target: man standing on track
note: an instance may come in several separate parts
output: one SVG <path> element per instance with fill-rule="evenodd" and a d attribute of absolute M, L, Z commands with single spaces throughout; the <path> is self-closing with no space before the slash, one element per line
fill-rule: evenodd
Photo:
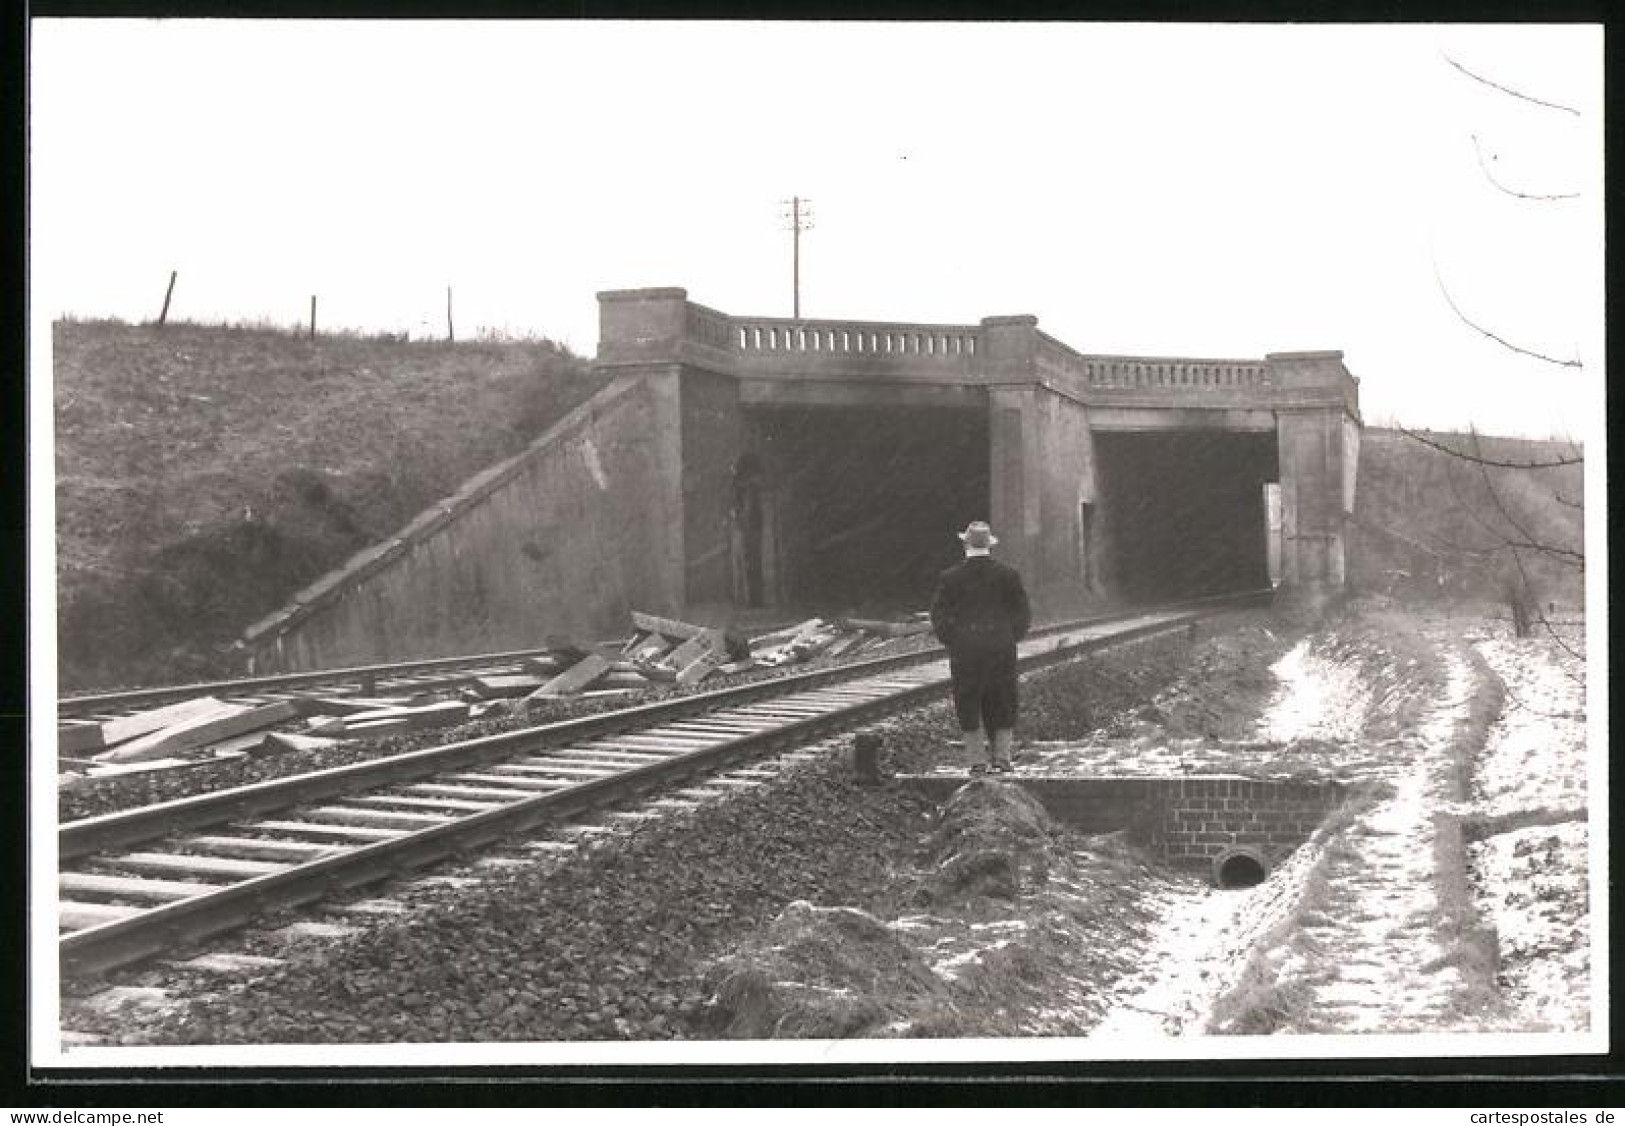
<path fill-rule="evenodd" d="M 1017 644 L 1030 628 L 1030 604 L 1018 571 L 991 558 L 990 549 L 997 541 L 986 522 L 975 521 L 959 534 L 967 558 L 942 573 L 929 610 L 934 633 L 949 651 L 954 706 L 974 774 L 987 769 L 982 760 L 986 754 L 994 771 L 1010 771 L 1018 703 L 1016 662 Z"/>

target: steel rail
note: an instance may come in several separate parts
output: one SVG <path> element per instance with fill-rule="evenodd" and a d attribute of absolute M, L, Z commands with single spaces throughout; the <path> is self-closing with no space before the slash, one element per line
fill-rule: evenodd
<path fill-rule="evenodd" d="M 438 825 L 246 880 L 60 937 L 59 952 L 63 973 L 88 974 L 137 961 L 233 928 L 266 911 L 299 904 L 405 872 L 518 832 L 546 819 L 557 819 L 663 788 L 692 775 L 711 773 L 783 745 L 799 745 L 920 703 L 947 690 L 947 680 L 940 678 L 752 733 L 524 799 Z M 1038 668 L 1142 638 L 1185 629 L 1216 608 L 1164 612 L 1158 619 L 1101 636 L 1057 639 L 1056 644 L 1021 657 L 1023 669 Z M 502 754 L 533 747 L 538 735 L 552 736 L 547 742 L 579 740 L 583 732 L 602 733 L 588 725 L 602 716 L 436 748 L 384 762 L 437 760 L 427 773 L 445 769 L 446 752 Z M 783 695 L 858 669 L 856 665 L 792 678 L 767 682 L 764 694 Z M 864 662 L 866 672 L 882 672 L 893 665 L 941 658 L 941 649 Z M 319 774 L 349 790 L 378 781 L 345 768 Z M 664 704 L 619 712 L 622 728 L 633 713 L 662 718 L 670 718 Z M 89 821 L 62 826 L 84 844 Z M 739 702 L 737 689 L 704 695 Z M 297 804 L 336 792 L 326 789 L 295 798 Z M 198 798 L 135 811 L 168 810 Z M 242 805 L 223 815 L 229 820 L 243 816 L 246 809 Z M 170 820 L 165 832 L 189 826 Z M 263 790 L 269 783 L 242 789 Z M 285 793 L 277 808 L 289 804 Z M 387 781 L 406 780 L 398 773 Z M 567 737 L 558 729 L 574 728 Z"/>
<path fill-rule="evenodd" d="M 472 655 L 443 657 L 404 662 L 378 664 L 323 670 L 105 692 L 66 695 L 58 699 L 59 717 L 70 718 L 97 711 L 199 695 L 235 694 L 251 695 L 271 689 L 301 687 L 316 684 L 380 679 L 417 673 L 492 665 L 512 664 L 527 658 L 544 656 L 554 652 L 546 647 Z"/>

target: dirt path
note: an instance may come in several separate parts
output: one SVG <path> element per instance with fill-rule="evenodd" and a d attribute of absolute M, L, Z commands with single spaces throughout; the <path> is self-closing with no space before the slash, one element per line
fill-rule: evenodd
<path fill-rule="evenodd" d="M 1449 1008 L 1462 983 L 1456 967 L 1438 965 L 1443 952 L 1434 935 L 1434 915 L 1438 907 L 1434 876 L 1435 848 L 1434 813 L 1448 802 L 1449 747 L 1457 724 L 1464 719 L 1473 681 L 1464 660 L 1447 650 L 1442 654 L 1447 670 L 1446 685 L 1423 722 L 1397 745 L 1386 776 L 1394 791 L 1344 830 L 1341 849 L 1328 857 L 1327 879 L 1336 889 L 1336 920 L 1305 927 L 1306 937 L 1321 950 L 1325 965 L 1335 968 L 1333 980 L 1315 985 L 1313 1019 L 1339 1032 L 1439 1030 L 1450 1022 Z"/>
<path fill-rule="evenodd" d="M 1516 639 L 1500 624 L 1470 638 L 1505 687 L 1505 703 L 1477 765 L 1472 797 L 1477 813 L 1509 827 L 1468 846 L 1477 909 L 1496 932 L 1500 954 L 1499 984 L 1516 1026 L 1533 1030 L 1581 1031 L 1591 1024 L 1590 921 L 1588 885 L 1587 765 L 1583 669 L 1573 653 L 1548 637 Z"/>

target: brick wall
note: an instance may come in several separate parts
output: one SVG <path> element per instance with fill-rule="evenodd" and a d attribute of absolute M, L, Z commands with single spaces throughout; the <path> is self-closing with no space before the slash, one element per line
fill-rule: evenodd
<path fill-rule="evenodd" d="M 1305 841 L 1345 796 L 1339 784 L 1248 779 L 1243 777 L 1210 775 L 1175 778 L 1110 778 L 1018 776 L 1011 779 L 1039 801 L 1054 819 L 1086 833 L 1125 831 L 1130 839 L 1175 864 L 1209 864 L 1238 849 L 1256 854 L 1262 862 L 1272 866 Z M 922 789 L 932 799 L 942 803 L 963 781 L 953 776 L 910 776 L 906 782 Z"/>
<path fill-rule="evenodd" d="M 1338 785 L 1211 776 L 1167 780 L 1163 786 L 1164 805 L 1153 842 L 1160 853 L 1172 862 L 1205 862 L 1242 845 L 1272 863 L 1306 840 L 1343 796 Z"/>

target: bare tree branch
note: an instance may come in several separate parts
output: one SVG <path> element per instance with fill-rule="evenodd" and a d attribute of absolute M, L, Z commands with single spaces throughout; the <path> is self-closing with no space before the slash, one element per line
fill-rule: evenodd
<path fill-rule="evenodd" d="M 1507 541 L 1507 532 L 1502 528 L 1495 527 L 1479 513 L 1479 504 L 1464 495 L 1448 462 L 1445 474 L 1446 479 L 1459 510 L 1493 539 L 1493 546 L 1473 553 L 1478 554 L 1492 553 L 1503 548 Z M 1479 473 L 1486 473 L 1483 467 L 1479 467 Z"/>
<path fill-rule="evenodd" d="M 1504 544 L 1508 549 L 1523 549 L 1550 556 L 1563 564 L 1583 571 L 1585 555 L 1581 552 L 1535 541 L 1521 541 L 1509 539 Z"/>
<path fill-rule="evenodd" d="M 1483 151 L 1477 135 L 1473 134 L 1472 139 L 1481 169 L 1491 184 L 1499 190 L 1508 195 L 1520 199 L 1540 201 L 1556 201 L 1580 198 L 1578 192 L 1557 194 L 1535 194 L 1516 191 L 1504 185 L 1494 176 L 1485 160 Z"/>
<path fill-rule="evenodd" d="M 1440 54 L 1451 66 L 1470 78 L 1492 88 L 1530 103 L 1571 114 L 1577 117 L 1582 115 L 1578 109 L 1564 105 L 1539 99 L 1487 79 L 1467 69 L 1441 50 Z"/>
<path fill-rule="evenodd" d="M 1584 553 L 1570 549 L 1541 543 L 1514 517 L 1502 499 L 1486 467 L 1480 464 L 1480 474 L 1492 502 L 1502 518 L 1524 538 L 1521 543 L 1510 539 L 1506 540 L 1508 546 L 1514 549 L 1521 547 L 1549 555 L 1583 571 L 1584 567 Z M 1479 439 L 1476 429 L 1469 428 L 1469 435 L 1474 447 L 1478 446 Z M 1512 554 L 1522 573 L 1522 563 L 1515 549 Z"/>
<path fill-rule="evenodd" d="M 1475 323 L 1463 314 L 1446 287 L 1435 263 L 1435 271 L 1436 281 L 1447 303 L 1455 314 L 1462 322 L 1475 331 L 1514 352 L 1558 366 L 1564 367 L 1583 368 L 1583 364 L 1579 359 L 1562 360 L 1515 345 Z"/>
<path fill-rule="evenodd" d="M 1544 461 L 1514 461 L 1490 458 L 1461 451 L 1427 437 L 1424 432 L 1412 431 L 1399 423 L 1394 427 L 1401 433 L 1423 445 L 1472 463 L 1500 468 L 1524 470 L 1556 468 L 1584 463 L 1584 456 L 1560 457 Z"/>
<path fill-rule="evenodd" d="M 1378 532 L 1400 542 L 1416 548 L 1436 560 L 1443 561 L 1444 555 L 1433 547 L 1385 525 L 1372 521 L 1350 517 L 1350 522 L 1365 530 Z"/>
<path fill-rule="evenodd" d="M 1575 651 L 1559 633 L 1548 619 L 1536 600 L 1534 604 L 1535 615 L 1552 640 L 1573 658 L 1584 661 L 1583 655 Z M 1515 550 L 1511 554 L 1519 573 L 1520 579 L 1525 590 L 1529 590 L 1532 586 L 1522 560 Z M 1572 680 L 1583 683 L 1581 679 L 1569 673 L 1567 669 L 1560 670 Z"/>
<path fill-rule="evenodd" d="M 1564 565 L 1584 572 L 1584 554 L 1579 551 L 1541 542 L 1519 524 L 1501 499 L 1485 466 L 1476 462 L 1471 455 L 1439 447 L 1467 464 L 1476 464 L 1494 506 L 1502 518 L 1514 531 L 1516 536 L 1494 526 L 1478 513 L 1479 503 L 1463 495 L 1454 474 L 1447 469 L 1445 477 L 1459 510 L 1482 529 L 1494 542 L 1488 547 L 1476 548 L 1452 542 L 1436 532 L 1428 533 L 1434 540 L 1463 555 L 1483 557 L 1507 550 L 1515 555 L 1518 548 L 1548 555 Z M 1476 445 L 1476 430 L 1469 432 Z"/>

